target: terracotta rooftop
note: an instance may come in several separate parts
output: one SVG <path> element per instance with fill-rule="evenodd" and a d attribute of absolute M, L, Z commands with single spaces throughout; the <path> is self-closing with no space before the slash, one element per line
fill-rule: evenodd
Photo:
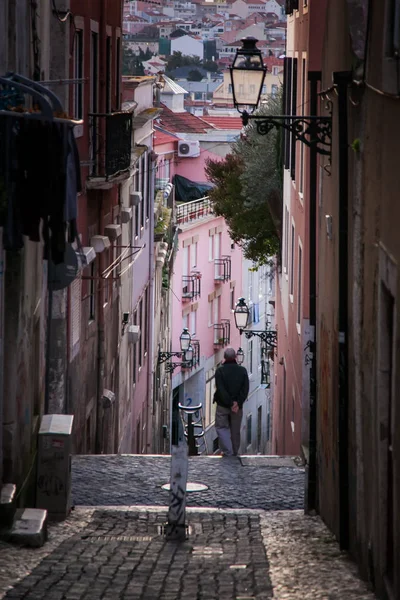
<path fill-rule="evenodd" d="M 159 125 L 165 130 L 172 133 L 206 133 L 209 129 L 214 127 L 202 119 L 193 115 L 186 111 L 176 113 L 172 111 L 164 105 L 162 105 L 163 111 L 159 119 Z"/>
<path fill-rule="evenodd" d="M 242 121 L 240 117 L 217 116 L 211 115 L 213 116 L 205 116 L 204 119 L 207 123 L 211 124 L 214 127 L 219 130 L 241 130 L 243 127 Z"/>
<path fill-rule="evenodd" d="M 154 132 L 154 147 L 159 146 L 164 144 L 176 142 L 178 138 L 175 136 L 167 132 L 159 130 L 160 129 L 155 129 Z"/>

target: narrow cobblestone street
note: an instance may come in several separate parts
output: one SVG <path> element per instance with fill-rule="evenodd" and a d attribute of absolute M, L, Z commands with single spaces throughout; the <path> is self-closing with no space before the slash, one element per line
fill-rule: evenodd
<path fill-rule="evenodd" d="M 229 459 L 214 457 L 190 459 L 188 482 L 202 483 L 208 490 L 187 494 L 189 539 L 182 543 L 167 541 L 161 531 L 167 517 L 168 492 L 161 488 L 169 479 L 170 458 L 161 456 L 80 456 L 73 459 L 73 496 L 75 508 L 66 522 L 50 525 L 49 540 L 41 549 L 17 548 L 4 543 L 0 544 L 0 598 L 36 600 L 112 600 L 120 598 L 126 600 L 262 600 L 270 599 L 373 600 L 374 596 L 357 576 L 354 564 L 339 549 L 337 543 L 318 517 L 303 516 L 302 506 L 304 470 L 289 459 L 271 459 L 264 457 Z"/>

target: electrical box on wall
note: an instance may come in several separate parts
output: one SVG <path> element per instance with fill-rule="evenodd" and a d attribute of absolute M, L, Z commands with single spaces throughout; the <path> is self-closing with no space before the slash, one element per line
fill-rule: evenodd
<path fill-rule="evenodd" d="M 67 517 L 71 509 L 71 463 L 73 415 L 43 415 L 38 437 L 38 454 L 36 500 L 36 507 L 46 509 L 50 520 L 62 520 Z"/>
<path fill-rule="evenodd" d="M 200 143 L 198 140 L 192 141 L 188 141 L 180 140 L 178 143 L 178 157 L 196 157 L 200 156 Z"/>

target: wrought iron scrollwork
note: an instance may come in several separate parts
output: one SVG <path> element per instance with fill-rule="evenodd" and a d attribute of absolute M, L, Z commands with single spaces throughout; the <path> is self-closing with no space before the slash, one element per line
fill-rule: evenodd
<path fill-rule="evenodd" d="M 274 129 L 285 129 L 294 135 L 296 139 L 310 147 L 314 146 L 319 154 L 330 156 L 331 152 L 332 124 L 332 116 L 303 116 L 299 115 L 275 116 L 267 116 L 251 115 L 243 112 L 242 117 L 243 124 L 247 125 L 250 120 L 255 121 L 258 135 L 267 135 Z"/>
<path fill-rule="evenodd" d="M 255 336 L 259 337 L 267 346 L 275 348 L 277 345 L 277 330 L 271 330 L 259 331 L 249 330 L 244 332 L 246 339 L 249 339 Z"/>

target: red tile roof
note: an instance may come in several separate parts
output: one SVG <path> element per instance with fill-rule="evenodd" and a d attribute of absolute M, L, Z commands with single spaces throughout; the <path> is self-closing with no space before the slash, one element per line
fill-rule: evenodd
<path fill-rule="evenodd" d="M 164 105 L 162 105 L 163 111 L 159 119 L 159 125 L 165 130 L 172 133 L 205 133 L 214 126 L 207 123 L 202 119 L 186 111 L 176 113 L 172 111 Z"/>
<path fill-rule="evenodd" d="M 218 116 L 210 115 L 212 116 L 205 116 L 203 119 L 219 130 L 241 130 L 243 127 L 242 121 L 240 117 Z"/>
<path fill-rule="evenodd" d="M 162 131 L 158 129 L 154 129 L 154 137 L 153 139 L 154 143 L 154 147 L 166 144 L 175 142 L 179 139 L 175 136 L 170 134 L 170 133 Z"/>

